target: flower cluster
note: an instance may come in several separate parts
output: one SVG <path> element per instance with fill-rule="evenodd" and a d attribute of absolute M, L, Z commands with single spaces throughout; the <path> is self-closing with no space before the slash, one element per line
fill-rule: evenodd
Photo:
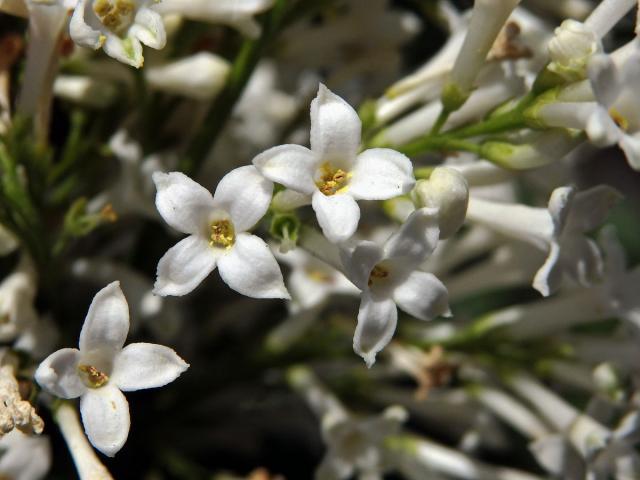
<path fill-rule="evenodd" d="M 318 480 L 378 479 L 389 473 L 405 478 L 540 480 L 546 475 L 564 479 L 640 479 L 640 331 L 638 187 L 640 166 L 640 25 L 635 0 L 603 0 L 595 7 L 587 0 L 476 0 L 467 12 L 446 0 L 429 5 L 388 0 L 0 0 L 0 51 L 0 425 L 0 476 L 30 480 L 71 475 L 51 443 L 64 440 L 81 480 L 109 479 L 124 467 L 131 477 L 238 478 L 220 468 L 252 469 L 249 480 L 282 479 L 265 468 L 281 468 L 288 479 L 312 476 L 307 453 L 320 461 L 313 474 Z M 274 438 L 287 444 L 286 462 L 261 444 Z M 132 432 L 129 447 L 139 462 L 120 454 Z M 124 394 L 167 386 L 159 393 Z"/>

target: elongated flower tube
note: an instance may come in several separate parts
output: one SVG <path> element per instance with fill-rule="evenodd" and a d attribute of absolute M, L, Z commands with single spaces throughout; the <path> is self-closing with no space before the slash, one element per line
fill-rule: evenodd
<path fill-rule="evenodd" d="M 438 241 L 437 210 L 422 208 L 411 214 L 399 231 L 392 235 L 382 247 L 373 242 L 367 241 L 360 242 L 351 250 L 344 250 L 341 254 L 346 276 L 362 291 L 358 320 L 353 342 L 354 351 L 362 356 L 369 368 L 375 363 L 376 354 L 388 344 L 395 332 L 397 321 L 397 307 L 422 320 L 430 320 L 440 315 L 450 316 L 446 287 L 432 274 L 419 270 L 420 265 L 433 251 Z"/>
<path fill-rule="evenodd" d="M 521 0 L 476 0 L 474 6 L 468 30 L 462 46 L 459 52 L 448 80 L 443 90 L 442 99 L 443 106 L 445 111 L 455 111 L 464 103 L 469 96 L 473 88 L 475 80 L 498 34 L 512 12 Z"/>
<path fill-rule="evenodd" d="M 142 43 L 154 49 L 163 49 L 166 43 L 166 34 L 161 16 L 151 8 L 155 0 L 79 0 L 70 22 L 70 34 L 72 39 L 80 45 L 95 49 L 103 48 L 106 54 L 123 63 L 139 68 L 143 65 L 144 60 L 142 50 Z"/>
<path fill-rule="evenodd" d="M 244 166 L 233 170 L 222 178 L 213 196 L 203 187 L 180 172 L 163 173 L 157 172 L 152 176 L 157 188 L 156 205 L 160 214 L 168 224 L 178 231 L 190 235 L 168 250 L 159 261 L 154 293 L 163 296 L 169 295 L 181 296 L 191 292 L 217 267 L 222 278 L 231 288 L 242 294 L 255 298 L 289 298 L 280 269 L 267 244 L 260 238 L 247 232 L 266 214 L 272 196 L 273 184 L 259 174 L 254 166 Z"/>
<path fill-rule="evenodd" d="M 530 207 L 521 205 L 492 202 L 471 197 L 467 213 L 468 220 L 484 225 L 508 236 L 527 242 L 548 253 L 547 259 L 534 278 L 533 287 L 546 297 L 559 289 L 564 274 L 586 286 L 601 278 L 603 266 L 600 252 L 596 244 L 585 235 L 603 222 L 609 211 L 620 198 L 619 193 L 608 186 L 598 186 L 582 192 L 576 192 L 573 187 L 560 187 L 552 192 L 547 209 Z"/>
<path fill-rule="evenodd" d="M 415 183 L 411 161 L 404 155 L 391 149 L 375 148 L 358 153 L 361 138 L 361 123 L 355 110 L 346 102 L 321 84 L 316 97 L 311 104 L 311 149 L 296 145 L 283 145 L 271 148 L 255 157 L 252 162 L 265 177 L 305 196 L 312 206 L 325 236 L 333 243 L 344 242 L 355 233 L 360 219 L 360 209 L 356 200 L 385 200 L 408 192 Z"/>
<path fill-rule="evenodd" d="M 640 269 L 627 270 L 622 248 L 611 229 L 605 228 L 598 239 L 605 252 L 605 265 L 603 281 L 588 288 L 574 289 L 555 298 L 502 309 L 488 315 L 486 320 L 497 325 L 503 325 L 505 333 L 519 339 L 539 338 L 577 326 L 613 317 L 618 317 L 626 321 L 636 329 L 640 330 L 640 302 L 634 292 L 640 278 Z"/>
<path fill-rule="evenodd" d="M 54 352 L 40 364 L 35 374 L 36 381 L 46 390 L 56 396 L 67 399 L 80 398 L 80 409 L 85 431 L 92 445 L 107 456 L 114 456 L 125 444 L 130 428 L 129 406 L 123 392 L 164 386 L 174 380 L 190 366 L 169 347 L 147 343 L 136 343 L 123 347 L 129 328 L 129 315 L 128 306 L 118 282 L 113 282 L 98 292 L 92 302 L 80 334 L 79 349 L 65 348 Z"/>
<path fill-rule="evenodd" d="M 177 14 L 193 20 L 228 25 L 237 29 L 245 35 L 254 38 L 260 35 L 260 26 L 252 17 L 270 8 L 275 0 L 163 0 L 153 8 L 163 14 Z"/>

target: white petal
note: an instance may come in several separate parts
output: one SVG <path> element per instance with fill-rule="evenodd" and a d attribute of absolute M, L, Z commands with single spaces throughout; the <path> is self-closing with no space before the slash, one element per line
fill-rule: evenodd
<path fill-rule="evenodd" d="M 383 249 L 374 242 L 366 241 L 361 241 L 352 251 L 342 250 L 340 252 L 341 260 L 344 267 L 346 276 L 361 290 L 366 290 L 369 277 L 372 270 L 375 265 L 383 259 Z"/>
<path fill-rule="evenodd" d="M 399 152 L 389 149 L 377 148 L 367 150 L 358 155 L 352 177 L 349 184 L 349 193 L 357 199 L 376 200 L 383 200 L 398 196 L 409 192 L 415 183 L 412 164 L 409 158 Z"/>
<path fill-rule="evenodd" d="M 448 303 L 448 293 L 445 285 L 432 274 L 420 271 L 413 271 L 403 283 L 396 287 L 393 293 L 393 299 L 402 310 L 422 320 L 431 320 L 441 315 L 446 316 L 450 316 L 450 311 Z"/>
<path fill-rule="evenodd" d="M 263 240 L 256 236 L 242 233 L 237 236 L 231 251 L 219 259 L 218 266 L 220 275 L 227 285 L 241 294 L 254 298 L 291 298 L 284 284 L 282 274 L 278 264 L 268 246 Z"/>
<path fill-rule="evenodd" d="M 198 235 L 190 235 L 168 250 L 158 263 L 156 281 L 154 287 L 154 293 L 163 296 L 181 296 L 191 292 L 215 269 L 217 260 L 222 254 L 222 250 L 210 247 L 206 239 Z"/>
<path fill-rule="evenodd" d="M 569 186 L 555 188 L 550 197 L 548 204 L 548 211 L 552 219 L 554 230 L 554 235 L 558 236 L 565 227 L 570 211 L 575 194 L 575 188 L 570 186 Z"/>
<path fill-rule="evenodd" d="M 101 47 L 103 40 L 101 32 L 90 27 L 85 20 L 85 10 L 90 7 L 87 0 L 80 0 L 74 11 L 74 12 L 70 21 L 69 30 L 70 35 L 73 41 L 78 44 L 90 48 L 97 49 Z"/>
<path fill-rule="evenodd" d="M 94 447 L 107 456 L 112 457 L 123 447 L 127 439 L 130 427 L 129 405 L 122 392 L 114 386 L 108 384 L 100 388 L 89 389 L 82 395 L 80 403 L 80 410 L 85 431 L 89 440 Z"/>
<path fill-rule="evenodd" d="M 609 55 L 599 54 L 594 56 L 589 60 L 588 73 L 592 89 L 597 100 L 601 105 L 608 108 L 612 106 L 620 92 L 621 86 L 621 81 L 619 73 L 612 59 Z"/>
<path fill-rule="evenodd" d="M 166 34 L 163 21 L 160 14 L 148 8 L 140 8 L 135 17 L 134 24 L 129 31 L 130 35 L 138 38 L 141 42 L 150 47 L 156 49 L 161 49 L 165 47 L 166 43 Z"/>
<path fill-rule="evenodd" d="M 137 38 L 130 36 L 123 39 L 114 34 L 107 34 L 103 49 L 106 54 L 119 61 L 137 68 L 142 67 L 144 60 L 142 52 L 142 46 L 140 42 Z"/>
<path fill-rule="evenodd" d="M 376 354 L 384 348 L 392 338 L 396 328 L 397 320 L 397 309 L 395 304 L 391 298 L 375 298 L 367 292 L 363 292 L 358 317 L 358 323 L 354 334 L 353 345 L 354 351 L 360 355 L 365 361 L 369 368 L 375 363 Z"/>
<path fill-rule="evenodd" d="M 559 260 L 560 252 L 559 245 L 555 242 L 551 243 L 551 244 L 548 256 L 545 262 L 535 275 L 532 286 L 544 296 L 546 297 L 557 291 L 559 289 L 562 282 L 563 272 Z"/>
<path fill-rule="evenodd" d="M 274 147 L 263 152 L 254 158 L 252 162 L 264 176 L 272 181 L 298 192 L 310 195 L 316 190 L 316 186 L 314 182 L 313 176 L 316 169 L 317 157 L 311 150 L 301 146 L 288 144 Z"/>
<path fill-rule="evenodd" d="M 356 231 L 360 217 L 360 209 L 353 197 L 347 194 L 338 194 L 327 196 L 317 190 L 313 195 L 312 200 L 312 206 L 316 214 L 318 222 L 325 236 L 330 242 L 335 243 L 343 242 L 351 237 Z"/>
<path fill-rule="evenodd" d="M 361 122 L 356 112 L 346 101 L 334 94 L 321 83 L 316 97 L 311 104 L 311 150 L 320 157 L 328 161 L 335 159 L 354 161 L 360 144 Z"/>
<path fill-rule="evenodd" d="M 106 286 L 95 295 L 91 304 L 80 333 L 79 346 L 82 353 L 97 350 L 110 350 L 114 352 L 121 350 L 127 336 L 129 328 L 129 311 L 126 299 L 120 287 L 120 283 L 116 281 Z"/>
<path fill-rule="evenodd" d="M 637 133 L 636 135 L 624 135 L 620 138 L 619 145 L 624 152 L 626 156 L 629 165 L 636 171 L 640 171 L 640 137 Z"/>
<path fill-rule="evenodd" d="M 70 348 L 66 348 L 57 351 L 48 356 L 38 367 L 35 373 L 35 379 L 42 388 L 59 397 L 67 399 L 75 398 L 83 394 L 87 388 L 82 381 L 78 374 L 77 367 L 80 356 L 80 351 Z"/>
<path fill-rule="evenodd" d="M 615 123 L 606 110 L 598 106 L 589 117 L 587 123 L 586 132 L 591 142 L 600 147 L 609 146 L 617 143 L 621 135 L 620 129 Z"/>
<path fill-rule="evenodd" d="M 413 212 L 407 219 L 398 231 L 390 237 L 385 244 L 384 249 L 384 254 L 385 258 L 401 258 L 406 260 L 416 266 L 423 262 L 435 250 L 439 238 L 438 213 L 436 209 L 426 208 L 421 208 Z"/>
<path fill-rule="evenodd" d="M 272 206 L 275 211 L 290 211 L 311 204 L 311 196 L 309 195 L 303 194 L 290 189 L 284 189 L 275 194 L 272 201 Z"/>
<path fill-rule="evenodd" d="M 571 205 L 567 220 L 567 224 L 565 228 L 567 231 L 588 232 L 600 226 L 606 219 L 611 209 L 622 199 L 622 195 L 615 189 L 606 185 L 598 185 L 587 190 L 576 193 Z"/>
<path fill-rule="evenodd" d="M 158 211 L 165 221 L 173 228 L 181 232 L 189 234 L 198 233 L 202 231 L 214 209 L 213 198 L 209 191 L 185 175 L 179 172 L 164 173 L 156 172 L 152 177 L 157 189 L 156 204 Z"/>
<path fill-rule="evenodd" d="M 254 166 L 249 165 L 234 169 L 225 175 L 219 183 L 214 194 L 214 203 L 217 208 L 222 208 L 230 214 L 236 233 L 246 231 L 255 225 L 265 214 L 269 207 L 273 191 L 273 183 L 262 176 Z"/>
<path fill-rule="evenodd" d="M 561 247 L 561 254 L 564 271 L 573 279 L 583 286 L 587 287 L 592 285 L 602 279 L 604 268 L 604 262 L 600 251 L 596 243 L 589 238 L 582 235 L 573 236 L 563 239 Z"/>
<path fill-rule="evenodd" d="M 164 386 L 174 380 L 190 366 L 171 348 L 160 345 L 148 343 L 134 343 L 128 345 L 119 353 L 115 359 L 111 380 L 121 391 L 131 391 Z"/>

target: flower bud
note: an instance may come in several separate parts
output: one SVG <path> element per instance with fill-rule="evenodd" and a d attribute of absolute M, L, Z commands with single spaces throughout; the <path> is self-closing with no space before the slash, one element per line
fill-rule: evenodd
<path fill-rule="evenodd" d="M 548 45 L 551 61 L 548 68 L 553 72 L 559 75 L 567 81 L 578 81 L 586 78 L 586 71 L 589 60 L 593 55 L 602 51 L 602 46 L 600 40 L 593 31 L 582 23 L 574 20 L 568 19 L 561 23 L 560 27 L 556 28 L 554 37 L 550 40 Z"/>
<path fill-rule="evenodd" d="M 440 238 L 444 239 L 453 235 L 462 225 L 465 219 L 469 195 L 467 181 L 461 173 L 454 169 L 446 167 L 437 167 L 433 171 L 429 179 L 418 181 L 412 194 L 415 203 L 418 208 L 427 207 L 438 209 L 438 220 L 440 231 Z"/>

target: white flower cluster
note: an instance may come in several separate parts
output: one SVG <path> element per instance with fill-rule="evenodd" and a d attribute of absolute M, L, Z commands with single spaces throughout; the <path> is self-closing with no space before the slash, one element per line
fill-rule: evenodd
<path fill-rule="evenodd" d="M 179 388 L 194 392 L 173 423 L 186 451 L 218 436 L 196 434 L 210 427 L 203 417 L 220 406 L 206 390 L 206 381 L 219 382 L 234 408 L 244 408 L 231 377 L 259 373 L 266 386 L 280 381 L 301 396 L 317 418 L 326 450 L 314 476 L 319 480 L 377 479 L 392 471 L 409 478 L 541 480 L 541 472 L 566 480 L 640 479 L 640 297 L 634 243 L 640 236 L 636 193 L 640 165 L 640 26 L 622 47 L 609 35 L 638 4 L 636 0 L 602 0 L 594 10 L 586 0 L 531 0 L 477 0 L 467 13 L 442 0 L 430 8 L 387 1 L 298 2 L 286 0 L 0 0 L 0 13 L 28 18 L 26 53 L 22 59 L 22 35 L 0 37 L 0 78 L 0 251 L 6 276 L 0 282 L 0 420 L 0 477 L 40 480 L 51 467 L 51 449 L 37 408 L 47 408 L 58 425 L 82 480 L 113 478 L 94 450 L 113 458 L 125 445 L 132 424 L 126 392 L 168 386 L 191 367 L 171 347 L 145 342 L 125 343 L 128 335 L 149 335 L 203 361 L 190 383 L 187 375 L 161 400 L 168 411 Z M 408 58 L 423 51 L 410 40 L 432 21 L 451 33 L 440 51 L 411 73 L 397 79 Z M 54 348 L 78 329 L 61 318 L 73 314 L 82 292 L 99 285 L 79 333 L 78 348 Z M 198 476 L 207 469 L 179 454 L 167 448 L 167 470 Z M 506 468 L 477 458 L 507 458 L 518 451 Z M 209 275 L 216 269 L 222 282 L 249 301 L 221 288 Z M 54 95 L 64 108 L 52 109 Z"/>

